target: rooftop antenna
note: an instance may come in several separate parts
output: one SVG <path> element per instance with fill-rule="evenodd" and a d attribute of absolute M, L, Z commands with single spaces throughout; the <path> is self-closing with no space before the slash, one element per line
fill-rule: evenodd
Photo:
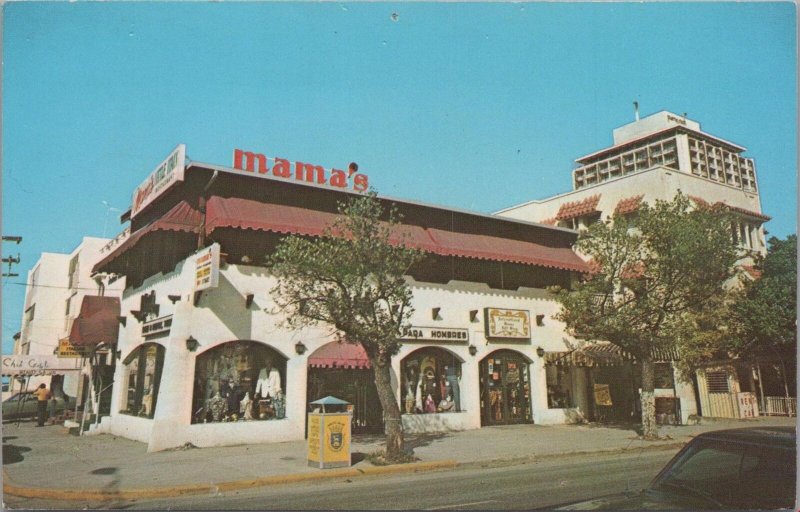
<path fill-rule="evenodd" d="M 110 214 L 112 211 L 116 212 L 120 212 L 120 210 L 110 205 L 107 201 L 103 200 L 102 203 L 107 209 L 107 210 L 104 222 L 103 237 L 104 238 L 106 237 L 106 233 L 108 218 Z"/>
<path fill-rule="evenodd" d="M 634 101 L 633 103 L 634 107 L 635 117 L 635 121 L 639 121 L 640 120 L 639 113 L 639 106 L 638 101 Z"/>

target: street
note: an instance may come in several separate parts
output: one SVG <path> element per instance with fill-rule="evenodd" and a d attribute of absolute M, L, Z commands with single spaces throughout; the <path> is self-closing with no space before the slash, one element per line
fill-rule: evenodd
<path fill-rule="evenodd" d="M 274 510 L 367 509 L 481 510 L 490 509 L 527 509 L 551 506 L 570 501 L 644 487 L 677 450 L 666 449 L 635 452 L 548 457 L 528 464 L 493 467 L 472 466 L 449 471 L 374 477 L 361 477 L 265 487 L 236 492 L 136 501 L 116 500 L 88 502 L 23 499 L 6 495 L 5 504 L 7 508 L 87 509 L 226 510 L 240 509 L 249 510 L 270 509 Z"/>

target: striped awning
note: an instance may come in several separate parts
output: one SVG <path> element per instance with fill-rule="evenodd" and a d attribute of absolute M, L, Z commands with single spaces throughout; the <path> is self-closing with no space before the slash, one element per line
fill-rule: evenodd
<path fill-rule="evenodd" d="M 553 366 L 571 366 L 586 367 L 619 366 L 629 362 L 635 362 L 636 358 L 631 354 L 623 350 L 618 346 L 608 342 L 597 342 L 569 351 L 545 352 L 545 364 Z M 669 349 L 655 349 L 651 352 L 653 362 L 662 362 L 678 360 L 678 354 L 675 348 Z"/>

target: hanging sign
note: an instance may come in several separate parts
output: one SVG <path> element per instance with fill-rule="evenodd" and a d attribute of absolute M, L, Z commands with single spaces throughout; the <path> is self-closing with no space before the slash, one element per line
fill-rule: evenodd
<path fill-rule="evenodd" d="M 56 355 L 60 358 L 77 358 L 82 356 L 81 351 L 74 346 L 67 337 L 59 340 L 59 342 Z"/>
<path fill-rule="evenodd" d="M 195 256 L 195 264 L 196 268 L 195 275 L 195 291 L 200 291 L 218 287 L 220 252 L 220 246 L 217 242 L 198 252 Z"/>
<path fill-rule="evenodd" d="M 528 311 L 522 310 L 517 310 L 493 308 L 484 308 L 486 338 L 492 338 L 517 339 L 530 339 L 530 316 Z"/>
<path fill-rule="evenodd" d="M 406 340 L 419 341 L 454 342 L 463 342 L 465 343 L 469 341 L 469 336 L 468 329 L 460 328 L 439 328 L 412 326 L 405 329 L 401 338 Z"/>
<path fill-rule="evenodd" d="M 61 374 L 70 371 L 81 371 L 80 363 L 77 359 L 69 358 L 61 359 L 53 355 L 12 355 L 2 357 L 2 375 L 31 376 L 39 376 Z"/>
<path fill-rule="evenodd" d="M 186 149 L 184 144 L 179 144 L 170 154 L 167 158 L 158 165 L 155 169 L 134 192 L 132 200 L 131 214 L 131 218 L 135 217 L 138 213 L 155 200 L 160 195 L 177 183 L 183 181 L 184 177 L 185 161 L 185 157 Z"/>
<path fill-rule="evenodd" d="M 610 388 L 608 384 L 594 384 L 594 390 L 595 404 L 603 406 L 613 406 L 610 392 Z"/>
<path fill-rule="evenodd" d="M 344 189 L 348 188 L 357 192 L 365 192 L 369 189 L 368 175 L 357 173 L 358 167 L 355 163 L 351 163 L 347 171 L 336 169 L 326 169 L 321 166 L 297 161 L 293 163 L 288 160 L 277 157 L 268 157 L 264 154 L 234 149 L 233 162 L 233 168 L 260 177 L 270 176 L 284 179 L 330 186 L 334 188 Z M 270 169 L 270 161 L 272 161 L 272 165 Z"/>

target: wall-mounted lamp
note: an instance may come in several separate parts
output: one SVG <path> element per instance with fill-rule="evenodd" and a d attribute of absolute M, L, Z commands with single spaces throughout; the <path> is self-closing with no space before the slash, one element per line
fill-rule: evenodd
<path fill-rule="evenodd" d="M 477 347 L 474 345 L 469 345 L 468 349 L 471 356 L 475 356 L 477 352 Z"/>
<path fill-rule="evenodd" d="M 181 296 L 179 295 L 167 295 L 168 299 L 174 304 L 181 299 Z"/>
<path fill-rule="evenodd" d="M 194 338 L 190 335 L 186 340 L 186 348 L 191 352 L 195 352 L 199 346 L 199 341 Z"/>
<path fill-rule="evenodd" d="M 253 293 L 249 293 L 245 295 L 246 303 L 246 308 L 249 308 L 252 304 L 254 299 L 254 295 Z"/>
<path fill-rule="evenodd" d="M 307 348 L 301 341 L 298 341 L 295 345 L 295 350 L 298 355 L 302 355 L 306 352 Z"/>
<path fill-rule="evenodd" d="M 470 322 L 472 322 L 474 323 L 478 321 L 477 319 L 479 310 L 470 310 L 469 314 L 470 316 Z"/>
<path fill-rule="evenodd" d="M 545 351 L 542 347 L 538 347 L 537 346 L 536 353 L 540 358 L 544 356 L 545 352 Z"/>
<path fill-rule="evenodd" d="M 436 307 L 432 308 L 432 319 L 435 320 L 441 320 L 441 317 L 439 313 L 440 313 L 441 309 L 440 307 Z"/>
<path fill-rule="evenodd" d="M 126 326 L 127 321 L 127 317 L 125 316 L 118 316 L 118 320 L 119 322 L 122 326 Z"/>
<path fill-rule="evenodd" d="M 541 314 L 540 315 L 536 315 L 536 325 L 539 326 L 544 326 L 544 319 L 545 315 Z"/>
<path fill-rule="evenodd" d="M 116 353 L 116 357 L 118 360 L 121 359 L 121 354 L 122 354 L 121 350 L 116 350 L 115 355 Z"/>

